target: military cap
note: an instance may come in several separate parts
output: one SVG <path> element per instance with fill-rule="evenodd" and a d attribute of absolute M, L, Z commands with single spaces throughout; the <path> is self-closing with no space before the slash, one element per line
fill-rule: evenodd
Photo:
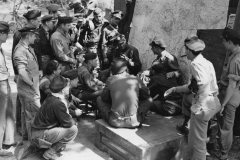
<path fill-rule="evenodd" d="M 78 20 L 79 21 L 83 21 L 84 17 L 84 14 L 82 13 L 76 13 L 75 15 L 74 13 L 74 18 L 75 16 Z"/>
<path fill-rule="evenodd" d="M 57 69 L 59 65 L 58 61 L 54 60 L 51 60 L 47 65 L 46 70 L 46 74 L 49 75 L 53 73 L 53 71 L 57 70 Z"/>
<path fill-rule="evenodd" d="M 38 35 L 39 33 L 37 31 L 35 26 L 31 24 L 28 24 L 19 30 L 18 31 L 22 33 L 26 32 L 30 32 L 34 33 Z"/>
<path fill-rule="evenodd" d="M 117 35 L 116 37 L 112 37 L 113 45 L 120 45 L 126 42 L 126 39 L 124 35 L 122 34 Z"/>
<path fill-rule="evenodd" d="M 59 75 L 60 76 L 55 76 L 50 83 L 50 86 L 49 87 L 51 92 L 56 93 L 57 93 L 63 90 L 70 82 L 69 80 Z"/>
<path fill-rule="evenodd" d="M 95 8 L 94 13 L 93 11 L 94 15 L 98 15 L 102 13 L 102 9 L 98 8 Z"/>
<path fill-rule="evenodd" d="M 96 42 L 92 41 L 85 41 L 85 47 L 89 48 L 92 47 L 96 46 L 98 44 Z"/>
<path fill-rule="evenodd" d="M 122 19 L 124 15 L 122 11 L 118 10 L 115 11 L 110 14 L 114 17 L 118 17 L 116 18 Z"/>
<path fill-rule="evenodd" d="M 22 15 L 28 20 L 34 19 L 41 16 L 41 11 L 37 10 L 31 10 L 26 13 Z"/>
<path fill-rule="evenodd" d="M 9 24 L 8 23 L 4 21 L 0 21 L 0 31 L 8 32 L 9 30 Z"/>
<path fill-rule="evenodd" d="M 162 48 L 166 48 L 167 46 L 164 41 L 164 40 L 157 37 L 154 37 L 154 38 L 149 45 L 151 46 L 155 46 L 154 45 L 162 47 Z"/>
<path fill-rule="evenodd" d="M 95 53 L 88 53 L 84 56 L 85 60 L 86 61 L 93 60 L 97 58 L 97 54 Z"/>
<path fill-rule="evenodd" d="M 78 78 L 78 70 L 76 69 L 71 69 L 73 70 L 69 70 L 63 73 L 62 76 L 65 78 L 69 78 L 67 79 L 73 80 L 77 78 Z"/>
<path fill-rule="evenodd" d="M 56 19 L 51 15 L 44 15 L 41 19 L 42 22 L 51 21 L 56 21 Z"/>
<path fill-rule="evenodd" d="M 187 47 L 191 50 L 195 52 L 203 51 L 205 47 L 205 43 L 200 39 L 196 36 L 193 36 L 186 38 L 184 42 L 186 47 Z"/>
<path fill-rule="evenodd" d="M 128 63 L 124 58 L 118 57 L 119 58 L 115 58 L 111 66 L 111 70 L 113 75 L 119 74 L 122 73 L 127 70 L 127 67 Z"/>
<path fill-rule="evenodd" d="M 59 16 L 58 21 L 59 24 L 63 24 L 72 23 L 73 22 L 73 18 L 65 16 L 61 17 L 60 18 Z"/>
<path fill-rule="evenodd" d="M 52 4 L 46 7 L 46 9 L 50 12 L 52 12 L 59 11 L 60 7 L 58 4 Z"/>
<path fill-rule="evenodd" d="M 85 54 L 85 51 L 79 48 L 77 48 L 74 52 L 74 57 L 76 57 L 78 55 Z"/>
<path fill-rule="evenodd" d="M 232 40 L 230 39 L 240 40 L 240 33 L 237 31 L 233 29 L 228 28 L 226 27 L 223 32 L 222 34 L 222 38 L 228 39 Z"/>

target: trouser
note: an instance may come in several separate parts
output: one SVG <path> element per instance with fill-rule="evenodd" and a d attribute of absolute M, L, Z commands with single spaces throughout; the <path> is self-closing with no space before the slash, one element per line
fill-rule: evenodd
<path fill-rule="evenodd" d="M 238 108 L 238 105 L 235 105 L 235 106 L 228 103 L 227 104 L 224 109 L 223 114 L 223 116 L 217 115 L 218 125 L 218 130 L 219 138 L 218 142 L 222 156 L 222 158 L 226 158 L 228 157 L 228 153 L 231 147 L 233 139 L 233 128 L 235 116 L 236 109 Z"/>
<path fill-rule="evenodd" d="M 73 140 L 74 140 L 77 135 L 78 131 L 78 129 L 76 125 L 71 126 L 73 127 L 67 128 L 57 127 L 47 130 L 38 130 L 32 131 L 32 135 L 31 139 L 33 140 L 38 138 L 43 140 L 50 144 L 49 148 L 50 147 L 55 144 L 59 143 L 62 144 L 66 144 Z"/>
<path fill-rule="evenodd" d="M 118 114 L 111 111 L 111 104 L 106 102 L 101 99 L 101 97 L 98 97 L 97 100 L 97 105 L 100 111 L 103 115 L 105 120 L 109 122 L 109 124 L 115 127 L 120 128 L 134 128 L 139 127 L 139 126 L 145 119 L 146 114 L 152 105 L 152 99 L 150 98 L 139 102 L 139 107 L 137 113 L 129 117 L 122 117 L 118 115 Z"/>
<path fill-rule="evenodd" d="M 195 113 L 191 112 L 190 123 L 190 127 L 188 139 L 188 145 L 191 151 L 192 155 L 192 160 L 206 160 L 206 154 L 207 150 L 206 147 L 207 137 L 208 123 L 211 118 L 217 113 L 220 111 L 220 105 L 219 101 L 215 96 L 213 102 L 207 103 L 205 103 L 212 106 L 216 106 L 212 109 L 201 109 Z"/>
<path fill-rule="evenodd" d="M 15 120 L 14 116 L 13 107 L 11 96 L 11 91 L 8 80 L 2 80 L 4 81 L 0 81 L 0 149 L 2 149 L 2 144 L 10 145 L 10 144 L 14 143 L 14 126 Z"/>
<path fill-rule="evenodd" d="M 18 127 L 16 128 L 21 127 L 21 105 L 18 93 L 17 95 L 16 102 L 16 127 Z"/>
<path fill-rule="evenodd" d="M 31 137 L 31 123 L 36 113 L 39 109 L 41 105 L 40 104 L 39 82 L 39 78 L 38 75 L 33 77 L 33 82 L 34 82 L 33 86 L 30 87 L 23 83 L 23 82 L 20 78 L 18 81 L 18 91 L 19 97 L 21 104 L 22 109 L 21 112 L 21 117 L 22 123 L 21 128 L 22 126 L 22 136 L 24 137 L 28 137 L 29 140 Z"/>
<path fill-rule="evenodd" d="M 182 106 L 182 111 L 183 115 L 190 117 L 191 113 L 191 110 L 190 109 L 192 104 L 192 100 L 193 96 L 192 93 L 188 93 L 190 94 L 185 94 L 183 95 Z"/>

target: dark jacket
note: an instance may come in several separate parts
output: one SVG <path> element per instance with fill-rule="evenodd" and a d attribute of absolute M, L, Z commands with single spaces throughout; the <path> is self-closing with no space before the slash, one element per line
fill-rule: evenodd
<path fill-rule="evenodd" d="M 34 46 L 34 50 L 36 55 L 49 55 L 52 60 L 53 57 L 53 51 L 50 44 L 50 38 L 48 40 L 46 33 L 46 32 L 42 26 L 39 30 L 38 28 L 39 38 L 35 41 Z M 50 36 L 50 34 L 48 35 Z"/>
<path fill-rule="evenodd" d="M 127 44 L 126 43 L 126 48 L 123 50 L 119 48 L 116 48 L 114 52 L 114 58 L 119 57 L 122 55 L 126 55 L 130 60 L 131 58 L 133 63 L 134 61 L 134 66 L 130 66 L 130 64 L 128 64 L 129 74 L 136 75 L 137 75 L 137 73 L 141 71 L 141 69 L 142 65 L 140 60 L 139 55 L 138 49 L 131 45 Z"/>
<path fill-rule="evenodd" d="M 63 102 L 59 98 L 52 95 L 49 95 L 42 105 L 37 113 L 33 122 L 32 125 L 33 128 L 41 130 L 54 128 L 55 127 L 59 127 L 68 128 L 72 127 L 73 124 L 74 126 L 74 122 L 71 116 L 67 112 L 67 108 Z"/>

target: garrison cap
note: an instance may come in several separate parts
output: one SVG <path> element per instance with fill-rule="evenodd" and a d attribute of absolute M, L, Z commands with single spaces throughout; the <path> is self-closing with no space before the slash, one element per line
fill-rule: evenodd
<path fill-rule="evenodd" d="M 41 11 L 37 10 L 31 10 L 26 13 L 22 15 L 28 20 L 34 19 L 41 16 Z"/>
<path fill-rule="evenodd" d="M 92 60 L 96 59 L 97 58 L 97 54 L 95 53 L 88 53 L 84 56 L 85 60 L 85 61 Z"/>
<path fill-rule="evenodd" d="M 118 34 L 117 36 L 112 38 L 113 44 L 114 45 L 120 45 L 126 42 L 126 39 L 124 35 L 122 34 Z"/>
<path fill-rule="evenodd" d="M 59 11 L 60 7 L 60 5 L 56 4 L 52 4 L 46 7 L 46 9 L 50 12 L 52 12 Z"/>
<path fill-rule="evenodd" d="M 56 21 L 58 19 L 56 19 L 51 15 L 44 15 L 41 19 L 42 22 L 51 21 Z"/>
<path fill-rule="evenodd" d="M 205 47 L 205 43 L 200 39 L 196 36 L 191 36 L 187 38 L 186 38 L 184 42 L 186 47 L 187 47 L 191 50 L 195 52 L 203 51 Z"/>
<path fill-rule="evenodd" d="M 78 78 L 78 70 L 76 69 L 71 69 L 73 70 L 69 70 L 63 73 L 62 76 L 65 78 L 69 78 L 67 79 L 73 80 L 77 78 Z"/>
<path fill-rule="evenodd" d="M 9 24 L 8 23 L 4 21 L 0 21 L 0 31 L 9 31 Z"/>
<path fill-rule="evenodd" d="M 162 47 L 162 48 L 166 48 L 167 46 L 164 41 L 164 40 L 157 37 L 154 37 L 154 38 L 149 45 L 151 46 L 155 46 L 154 45 Z"/>
<path fill-rule="evenodd" d="M 122 11 L 118 10 L 116 10 L 110 14 L 114 17 L 118 17 L 116 18 L 122 19 L 124 15 Z"/>
<path fill-rule="evenodd" d="M 233 39 L 240 40 L 240 33 L 237 31 L 233 29 L 228 28 L 226 27 L 223 32 L 222 34 L 222 38 L 231 39 L 229 40 Z"/>
<path fill-rule="evenodd" d="M 39 35 L 39 33 L 37 31 L 35 26 L 31 24 L 28 24 L 19 30 L 18 31 L 22 33 L 27 32 L 31 32 L 36 34 Z"/>
<path fill-rule="evenodd" d="M 63 17 L 59 17 L 58 20 L 59 25 L 60 24 L 64 24 L 71 23 L 73 22 L 73 18 L 72 17 L 64 16 Z"/>
<path fill-rule="evenodd" d="M 102 13 L 102 9 L 98 8 L 95 8 L 94 13 L 93 11 L 94 15 L 98 15 Z"/>
<path fill-rule="evenodd" d="M 74 57 L 76 57 L 78 55 L 85 54 L 85 51 L 79 48 L 77 48 L 74 52 Z"/>

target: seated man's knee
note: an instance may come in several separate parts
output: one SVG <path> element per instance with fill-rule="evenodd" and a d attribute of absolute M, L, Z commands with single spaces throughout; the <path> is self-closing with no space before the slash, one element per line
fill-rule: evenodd
<path fill-rule="evenodd" d="M 68 128 L 68 133 L 71 134 L 77 134 L 78 130 L 78 129 L 76 125 L 71 126 L 73 127 Z"/>

